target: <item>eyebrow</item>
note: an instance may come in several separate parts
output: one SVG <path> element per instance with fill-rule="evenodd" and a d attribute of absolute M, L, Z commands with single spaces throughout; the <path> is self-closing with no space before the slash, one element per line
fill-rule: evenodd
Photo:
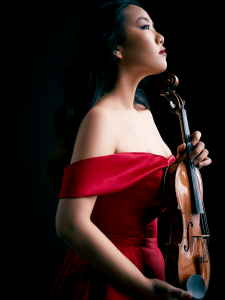
<path fill-rule="evenodd" d="M 150 23 L 148 18 L 143 17 L 139 17 L 136 21 L 135 23 L 139 21 L 141 19 L 143 19 Z M 152 22 L 153 26 L 154 28 L 154 22 Z"/>

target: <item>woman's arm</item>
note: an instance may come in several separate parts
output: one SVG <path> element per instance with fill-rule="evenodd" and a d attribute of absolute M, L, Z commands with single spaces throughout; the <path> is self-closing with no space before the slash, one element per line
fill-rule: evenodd
<path fill-rule="evenodd" d="M 56 218 L 56 226 L 58 235 L 69 247 L 83 259 L 95 267 L 111 277 L 141 294 L 145 294 L 149 284 L 148 280 L 132 262 L 118 250 L 114 244 L 90 221 L 90 213 L 94 206 L 97 196 L 94 197 L 61 199 L 58 206 Z M 74 220 L 70 222 L 72 218 Z"/>
<path fill-rule="evenodd" d="M 90 264 L 116 280 L 131 288 L 140 292 L 144 290 L 147 284 L 147 279 L 132 262 L 121 253 L 116 247 L 99 229 L 91 220 L 90 217 L 96 201 L 97 195 L 92 197 L 70 198 L 60 199 L 57 210 L 56 217 L 56 230 L 59 237 L 76 253 L 82 258 Z M 116 149 L 117 136 L 116 121 L 113 115 L 108 109 L 100 107 L 95 107 L 90 110 L 81 123 L 76 140 L 71 163 L 86 158 L 110 154 L 114 154 Z"/>

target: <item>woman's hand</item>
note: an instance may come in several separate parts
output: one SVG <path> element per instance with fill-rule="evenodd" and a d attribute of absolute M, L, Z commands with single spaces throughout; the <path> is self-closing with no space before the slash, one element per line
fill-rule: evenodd
<path fill-rule="evenodd" d="M 209 152 L 206 148 L 205 150 L 205 145 L 204 143 L 200 141 L 201 136 L 201 132 L 197 131 L 196 131 L 192 134 L 191 135 L 191 142 L 192 146 L 195 146 L 191 154 L 190 153 L 189 159 L 191 159 L 193 164 L 199 169 L 210 164 L 211 164 L 212 160 L 208 157 Z M 184 152 L 186 148 L 186 144 L 184 143 L 177 147 L 177 152 L 176 161 L 179 162 L 183 161 L 187 159 L 187 152 L 184 153 Z"/>
<path fill-rule="evenodd" d="M 191 293 L 186 291 L 179 288 L 177 288 L 169 284 L 164 281 L 157 279 L 152 279 L 148 278 L 148 286 L 149 288 L 145 297 L 150 300 L 170 300 L 185 299 L 187 300 L 192 298 L 192 294 Z"/>

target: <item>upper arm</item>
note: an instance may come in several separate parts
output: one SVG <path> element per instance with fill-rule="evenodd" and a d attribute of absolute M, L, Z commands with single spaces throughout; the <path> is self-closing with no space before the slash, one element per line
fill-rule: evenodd
<path fill-rule="evenodd" d="M 91 109 L 83 119 L 79 128 L 72 156 L 71 163 L 88 158 L 113 154 L 115 153 L 117 139 L 115 119 L 112 113 L 107 108 L 97 107 Z M 60 199 L 57 210 L 56 217 L 56 231 L 59 236 L 64 236 L 70 227 L 74 229 L 80 228 L 85 220 L 90 221 L 90 217 L 97 198 L 97 194 L 92 196 L 79 198 L 68 198 Z"/>

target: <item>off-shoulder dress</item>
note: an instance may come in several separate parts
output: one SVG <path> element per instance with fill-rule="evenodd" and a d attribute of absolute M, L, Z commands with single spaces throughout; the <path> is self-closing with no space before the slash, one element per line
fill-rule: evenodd
<path fill-rule="evenodd" d="M 164 260 L 157 243 L 157 217 L 163 209 L 163 196 L 162 181 L 164 169 L 176 160 L 172 154 L 169 159 L 162 156 L 143 152 L 123 152 L 108 155 L 83 159 L 67 166 L 64 170 L 62 185 L 58 198 L 98 196 L 91 215 L 91 220 L 108 238 L 146 277 L 165 280 L 164 267 Z M 143 297 L 95 268 L 78 256 L 72 249 L 68 248 L 64 258 L 59 268 L 50 292 L 49 300 L 89 300 L 93 299 L 104 300 L 132 300 L 143 299 Z"/>

